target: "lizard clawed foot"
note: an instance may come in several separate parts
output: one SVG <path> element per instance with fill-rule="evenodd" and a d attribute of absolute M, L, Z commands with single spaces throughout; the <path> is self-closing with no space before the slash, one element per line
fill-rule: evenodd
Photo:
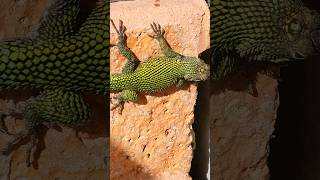
<path fill-rule="evenodd" d="M 118 107 L 119 107 L 119 111 L 118 109 L 119 114 L 122 114 L 122 112 L 124 108 L 124 101 L 119 100 L 119 96 L 115 95 L 111 97 L 113 99 L 117 102 L 115 103 L 111 103 L 110 109 L 111 111 L 117 108 Z"/>
<path fill-rule="evenodd" d="M 35 132 L 27 131 L 29 130 L 25 130 L 13 136 L 15 137 L 7 143 L 6 147 L 1 150 L 1 154 L 7 156 L 15 149 L 17 148 L 18 144 L 23 143 L 25 140 L 26 142 L 28 138 L 30 138 L 30 142 L 27 143 L 26 156 L 26 164 L 28 168 L 31 164 L 31 153 L 36 144 L 37 144 L 38 140 Z"/>
<path fill-rule="evenodd" d="M 136 102 L 138 97 L 137 93 L 135 91 L 129 90 L 123 90 L 121 93 L 116 96 L 110 98 L 113 98 L 117 100 L 117 103 L 114 104 L 114 107 L 111 107 L 111 110 L 115 109 L 116 107 L 120 107 L 119 110 L 119 114 L 122 114 L 123 109 L 125 101 L 126 102 Z"/>
<path fill-rule="evenodd" d="M 253 97 L 257 97 L 258 96 L 258 92 L 255 86 L 256 86 L 255 83 L 251 82 L 250 81 L 246 90 L 246 92 L 253 96 Z"/>
<path fill-rule="evenodd" d="M 151 27 L 153 31 L 156 35 L 147 35 L 149 36 L 156 39 L 163 37 L 165 33 L 164 29 L 161 28 L 160 24 L 156 24 L 154 21 L 151 25 Z"/>
<path fill-rule="evenodd" d="M 281 82 L 282 81 L 280 73 L 280 67 L 271 67 L 267 69 L 264 69 L 262 72 L 262 74 L 264 74 L 276 80 Z"/>
<path fill-rule="evenodd" d="M 124 108 L 124 103 L 122 102 L 120 103 L 116 103 L 114 106 L 110 107 L 110 110 L 113 110 L 117 108 L 118 107 L 119 107 L 118 111 L 119 115 L 120 113 L 121 115 Z"/>
<path fill-rule="evenodd" d="M 119 20 L 119 28 L 118 30 L 114 23 L 112 19 L 111 18 L 111 23 L 118 35 L 118 38 L 119 42 L 117 43 L 124 43 L 125 39 L 125 34 L 126 28 L 123 24 L 123 21 L 121 20 Z"/>

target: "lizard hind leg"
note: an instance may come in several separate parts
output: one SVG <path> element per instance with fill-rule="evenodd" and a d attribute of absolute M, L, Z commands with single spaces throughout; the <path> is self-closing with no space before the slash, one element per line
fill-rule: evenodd
<path fill-rule="evenodd" d="M 39 120 L 39 115 L 36 109 L 34 109 L 34 105 L 33 103 L 29 103 L 25 109 L 24 118 L 26 121 L 25 125 L 25 129 L 16 134 L 14 134 L 14 136 L 1 151 L 3 155 L 9 155 L 13 150 L 17 149 L 20 144 L 26 144 L 27 142 L 26 157 L 26 164 L 29 168 L 30 164 L 30 155 L 36 141 L 36 137 L 37 129 L 41 122 L 40 118 Z M 26 141 L 31 140 L 30 143 Z"/>
<path fill-rule="evenodd" d="M 17 144 L 18 146 L 23 141 L 31 140 L 27 143 L 26 156 L 26 163 L 28 167 L 31 163 L 31 154 L 34 147 L 38 144 L 39 136 L 38 130 L 41 124 L 47 121 L 49 124 L 56 123 L 62 124 L 70 126 L 82 126 L 88 123 L 88 121 L 90 114 L 89 109 L 83 98 L 81 94 L 60 89 L 55 89 L 53 90 L 47 90 L 33 100 L 29 100 L 24 113 L 25 125 L 25 129 L 15 135 L 13 139 L 8 142 L 6 147 L 2 151 L 2 155 L 8 155 L 13 150 L 17 148 Z"/>
<path fill-rule="evenodd" d="M 135 91 L 129 90 L 125 90 L 123 91 L 118 95 L 113 98 L 116 99 L 116 103 L 112 105 L 110 109 L 112 110 L 118 107 L 120 107 L 119 112 L 121 115 L 123 108 L 125 102 L 129 102 L 129 101 L 133 102 L 137 101 L 138 97 L 137 93 Z"/>

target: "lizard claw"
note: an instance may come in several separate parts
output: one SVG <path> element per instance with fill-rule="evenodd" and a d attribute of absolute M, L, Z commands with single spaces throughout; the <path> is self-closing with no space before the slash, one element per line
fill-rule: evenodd
<path fill-rule="evenodd" d="M 2 149 L 1 150 L 1 154 L 7 156 L 11 153 L 12 149 L 15 149 L 15 146 L 25 139 L 29 136 L 29 133 L 25 131 L 23 131 L 19 133 L 14 135 L 14 138 L 8 142 L 6 146 Z"/>
<path fill-rule="evenodd" d="M 111 103 L 112 107 L 111 105 L 110 108 L 111 111 L 117 108 L 118 107 L 119 107 L 119 111 L 118 109 L 119 114 L 123 114 L 122 113 L 124 106 L 124 102 L 119 100 L 118 96 L 115 95 L 110 98 L 113 99 L 117 101 L 116 103 L 112 103 L 112 100 Z"/>
<path fill-rule="evenodd" d="M 31 153 L 36 144 L 37 144 L 38 140 L 36 136 L 35 132 L 33 133 L 30 131 L 25 130 L 17 134 L 15 134 L 13 139 L 9 141 L 5 147 L 1 150 L 1 154 L 7 156 L 12 152 L 12 150 L 16 149 L 18 145 L 26 141 L 29 136 L 30 138 L 30 142 L 27 143 L 26 156 L 26 163 L 27 167 L 30 167 L 31 163 Z"/>
<path fill-rule="evenodd" d="M 273 66 L 271 67 L 270 67 L 266 69 L 265 68 L 262 72 L 262 74 L 264 74 L 276 80 L 281 82 L 282 81 L 280 73 L 280 68 L 278 67 Z"/>
<path fill-rule="evenodd" d="M 30 167 L 31 163 L 31 155 L 32 151 L 37 143 L 38 143 L 39 140 L 37 139 L 35 134 L 31 134 L 30 137 L 30 142 L 28 144 L 26 151 L 26 166 L 29 167 Z"/>
<path fill-rule="evenodd" d="M 119 28 L 118 30 L 114 23 L 112 19 L 111 18 L 111 23 L 118 35 L 118 37 L 119 43 L 123 43 L 125 39 L 125 34 L 126 28 L 123 24 L 123 21 L 121 20 L 119 20 Z"/>
<path fill-rule="evenodd" d="M 163 37 L 163 36 L 165 33 L 164 29 L 161 28 L 160 24 L 156 24 L 154 21 L 151 25 L 151 27 L 153 31 L 156 35 L 148 35 L 151 37 L 156 39 L 162 37 Z"/>

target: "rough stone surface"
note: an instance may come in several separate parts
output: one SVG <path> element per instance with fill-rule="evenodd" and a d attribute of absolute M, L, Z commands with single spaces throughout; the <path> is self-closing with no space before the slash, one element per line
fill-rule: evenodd
<path fill-rule="evenodd" d="M 35 179 L 33 180 L 47 179 L 51 180 L 56 179 L 69 179 L 73 178 L 82 179 L 107 179 L 107 171 L 103 160 L 106 155 L 107 144 L 108 124 L 105 118 L 104 109 L 105 105 L 103 96 L 98 96 L 88 95 L 86 98 L 93 110 L 92 122 L 87 128 L 79 129 L 78 134 L 79 138 L 77 138 L 75 129 L 64 127 L 58 131 L 53 129 L 41 128 L 39 147 L 34 153 L 34 157 L 35 161 L 30 168 L 27 168 L 25 162 L 25 152 L 26 146 L 22 145 L 8 156 L 0 156 L 0 179 Z M 0 0 L 0 22 L 1 26 L 0 33 L 0 39 L 11 39 L 20 38 L 33 35 L 40 18 L 44 11 L 48 1 L 38 0 L 19 1 L 5 0 Z M 5 119 L 9 132 L 16 133 L 24 128 L 24 121 L 22 119 L 21 113 L 27 99 L 32 96 L 37 95 L 38 92 L 33 90 L 25 90 L 13 91 L 0 91 L 0 112 L 8 114 Z M 0 149 L 13 137 L 4 134 L 0 134 Z"/>
<path fill-rule="evenodd" d="M 188 173 L 190 169 L 192 157 L 192 147 L 193 135 L 192 124 L 194 120 L 194 109 L 197 93 L 196 86 L 187 84 L 180 89 L 173 87 L 161 93 L 153 94 L 140 94 L 138 103 L 126 103 L 121 116 L 117 109 L 113 110 L 110 115 L 111 116 L 110 125 L 111 130 L 110 141 L 111 161 L 110 178 L 115 180 L 136 179 L 190 179 Z M 162 55 L 156 41 L 147 35 L 152 33 L 150 23 L 155 22 L 159 23 L 166 31 L 166 37 L 169 43 L 174 50 L 184 55 L 195 56 L 208 47 L 209 43 L 209 13 L 205 1 L 189 0 L 162 0 L 160 1 L 148 0 L 142 1 L 129 1 L 112 3 L 110 16 L 117 25 L 120 18 L 124 23 L 127 29 L 127 45 L 137 56 L 142 61 L 150 57 L 154 57 Z M 120 55 L 117 46 L 111 49 L 111 73 L 121 72 L 120 71 L 125 62 L 125 58 Z M 116 44 L 117 37 L 113 28 L 111 26 L 111 44 Z"/>
<path fill-rule="evenodd" d="M 38 23 L 39 19 L 44 12 L 47 4 L 47 0 L 40 0 L 20 1 L 4 0 L 0 0 L 0 20 L 1 26 L 0 35 L 0 39 L 14 39 L 18 37 L 22 37 L 29 36 L 33 35 L 35 29 Z"/>
<path fill-rule="evenodd" d="M 241 179 L 252 180 L 268 180 L 268 171 L 267 160 L 269 147 L 268 143 L 274 128 L 277 110 L 279 102 L 278 98 L 277 81 L 265 75 L 258 74 L 256 84 L 257 96 L 255 97 L 245 91 L 246 87 L 242 83 L 244 79 L 235 78 L 222 85 L 211 83 L 212 91 L 210 108 L 211 120 L 210 130 L 211 140 L 211 158 L 210 162 L 211 166 L 211 179 L 216 180 L 237 180 Z"/>

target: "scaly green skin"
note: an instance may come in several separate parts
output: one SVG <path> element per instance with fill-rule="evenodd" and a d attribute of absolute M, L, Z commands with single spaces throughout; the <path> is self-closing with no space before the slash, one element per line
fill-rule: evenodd
<path fill-rule="evenodd" d="M 212 31 L 210 33 L 212 54 L 211 65 L 212 71 L 212 78 L 216 80 L 222 79 L 231 73 L 235 72 L 243 62 L 264 62 L 279 63 L 294 60 L 300 60 L 304 59 L 313 53 L 314 49 L 313 45 L 315 39 L 310 35 L 320 27 L 320 19 L 317 13 L 308 9 L 298 0 L 211 0 L 210 10 L 211 18 L 210 26 Z"/>
<path fill-rule="evenodd" d="M 143 92 L 152 93 L 160 91 L 170 86 L 174 85 L 181 86 L 184 81 L 203 81 L 207 79 L 210 73 L 209 70 L 209 66 L 201 59 L 193 57 L 186 57 L 175 52 L 171 49 L 163 36 L 164 32 L 159 25 L 153 24 L 151 26 L 156 35 L 154 36 L 158 41 L 163 52 L 164 52 L 165 56 L 156 58 L 149 59 L 141 63 L 135 68 L 138 63 L 138 61 L 130 50 L 126 47 L 124 42 L 125 36 L 124 34 L 125 28 L 120 20 L 120 26 L 118 31 L 115 26 L 114 26 L 119 36 L 118 46 L 122 55 L 128 58 L 127 63 L 120 74 L 112 74 L 110 82 L 110 91 L 122 91 L 117 98 L 118 102 L 115 107 L 126 101 L 137 101 L 137 96 L 136 92 Z"/>
<path fill-rule="evenodd" d="M 0 88 L 13 88 L 27 86 L 43 89 L 62 87 L 69 90 L 76 91 L 83 91 L 106 92 L 107 88 L 104 84 L 108 76 L 107 65 L 108 67 L 107 57 L 108 37 L 107 29 L 108 31 L 107 16 L 107 10 L 102 9 L 106 7 L 101 7 L 94 11 L 81 28 L 79 32 L 55 39 L 32 41 L 16 41 L 4 42 L 0 44 Z"/>
<path fill-rule="evenodd" d="M 160 57 L 158 58 L 153 58 L 141 63 L 135 71 L 131 73 L 125 74 L 112 75 L 110 83 L 110 89 L 114 91 L 123 90 L 129 90 L 142 92 L 153 93 L 164 89 L 172 85 L 177 84 L 180 79 L 185 79 L 185 75 L 194 67 L 191 66 L 197 66 L 201 67 L 198 62 L 194 61 L 195 62 L 190 62 L 185 60 L 181 60 L 181 58 Z"/>
<path fill-rule="evenodd" d="M 44 91 L 40 95 L 33 100 L 29 100 L 24 113 L 24 118 L 26 121 L 26 128 L 8 143 L 7 147 L 3 149 L 3 154 L 9 154 L 15 144 L 31 135 L 31 141 L 27 150 L 27 165 L 30 166 L 30 154 L 33 146 L 36 142 L 36 133 L 39 126 L 42 122 L 57 123 L 72 126 L 82 126 L 88 123 L 90 113 L 87 105 L 82 96 L 82 92 L 104 93 L 108 91 L 109 65 L 109 21 L 108 17 L 109 9 L 109 4 L 106 0 L 99 2 L 97 6 L 91 13 L 79 29 L 76 28 L 76 21 L 79 8 L 79 0 L 60 0 L 49 8 L 47 15 L 42 18 L 38 32 L 38 36 L 32 39 L 2 42 L 0 45 L 0 89 L 5 89 L 25 87 L 37 88 Z"/>

